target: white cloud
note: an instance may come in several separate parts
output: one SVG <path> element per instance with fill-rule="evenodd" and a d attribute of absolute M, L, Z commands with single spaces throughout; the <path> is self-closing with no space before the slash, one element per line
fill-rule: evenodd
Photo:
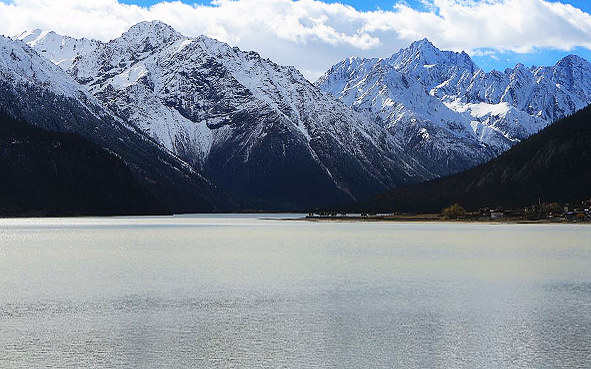
<path fill-rule="evenodd" d="M 160 19 L 189 37 L 205 34 L 246 50 L 255 50 L 281 64 L 294 65 L 304 72 L 309 79 L 314 79 L 333 64 L 346 57 L 356 55 L 368 57 L 387 56 L 418 39 L 427 37 L 442 49 L 474 51 L 483 48 L 524 53 L 540 48 L 554 48 L 566 50 L 581 46 L 591 50 L 591 16 L 570 5 L 542 0 L 421 0 L 428 11 L 418 11 L 401 2 L 388 11 L 361 12 L 349 6 L 336 3 L 330 4 L 315 0 L 214 0 L 210 6 L 188 5 L 177 1 L 160 3 L 149 8 L 121 4 L 116 0 L 14 0 L 7 3 L 0 2 L 0 34 L 13 35 L 29 29 L 39 28 L 77 37 L 97 38 L 105 41 L 117 37 L 132 25 L 143 20 Z"/>

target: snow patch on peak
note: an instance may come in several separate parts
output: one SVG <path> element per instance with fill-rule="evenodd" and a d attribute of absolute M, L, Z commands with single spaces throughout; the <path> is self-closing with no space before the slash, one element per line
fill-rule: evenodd
<path fill-rule="evenodd" d="M 185 40 L 180 41 L 176 50 L 177 53 L 182 51 L 185 47 L 189 46 L 190 44 L 194 42 L 194 40 L 192 39 L 187 39 Z"/>
<path fill-rule="evenodd" d="M 36 31 L 25 32 L 15 37 L 26 43 L 33 48 L 44 57 L 48 59 L 65 70 L 69 69 L 79 55 L 94 51 L 98 45 L 100 41 L 84 39 L 79 40 L 71 37 L 60 35 L 52 31 L 46 31 L 34 30 Z"/>
<path fill-rule="evenodd" d="M 143 63 L 139 63 L 128 69 L 122 73 L 115 76 L 111 81 L 112 86 L 118 89 L 124 89 L 135 83 L 140 79 L 148 74 L 146 67 Z"/>
<path fill-rule="evenodd" d="M 110 111 L 104 109 L 98 100 L 59 67 L 40 55 L 28 45 L 19 40 L 12 40 L 0 35 L 0 80 L 18 88 L 31 87 L 49 91 L 57 95 L 72 99 L 87 107 L 89 112 L 97 118 L 108 116 L 119 123 L 123 123 L 120 119 L 112 115 Z"/>
<path fill-rule="evenodd" d="M 36 30 L 27 31 L 23 32 L 20 34 L 13 37 L 13 39 L 18 40 L 20 40 L 30 45 L 35 43 L 41 38 L 42 38 L 50 32 L 46 31 L 43 31 L 40 29 L 34 29 Z"/>
<path fill-rule="evenodd" d="M 75 98 L 78 98 L 81 92 L 79 90 L 80 86 L 75 83 L 69 76 L 65 76 L 63 72 L 49 61 L 41 57 L 32 49 L 27 45 L 18 40 L 14 41 L 0 35 L 0 78 L 7 79 L 14 82 L 26 84 L 34 83 L 42 86 L 59 95 Z"/>

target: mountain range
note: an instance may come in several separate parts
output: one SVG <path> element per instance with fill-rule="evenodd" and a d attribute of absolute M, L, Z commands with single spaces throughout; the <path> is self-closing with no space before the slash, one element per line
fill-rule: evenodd
<path fill-rule="evenodd" d="M 210 178 L 227 192 L 256 208 L 292 209 L 360 200 L 399 185 L 434 178 L 417 160 L 406 154 L 392 136 L 376 123 L 349 109 L 311 84 L 294 67 L 283 67 L 260 57 L 256 52 L 245 52 L 204 36 L 193 38 L 184 37 L 162 21 L 138 23 L 120 37 L 107 43 L 67 37 L 38 31 L 23 34 L 18 37 L 57 64 L 111 111 Z"/>
<path fill-rule="evenodd" d="M 526 67 L 520 64 L 503 72 L 495 71 L 485 72 L 472 61 L 468 54 L 440 50 L 424 38 L 387 58 L 364 59 L 350 58 L 335 65 L 316 82 L 317 87 L 341 100 L 348 106 L 380 124 L 394 136 L 407 153 L 416 158 L 433 173 L 440 176 L 462 171 L 492 159 L 518 142 L 539 131 L 551 123 L 591 104 L 591 64 L 576 55 L 567 56 L 551 67 Z"/>
<path fill-rule="evenodd" d="M 300 210 L 363 201 L 393 188 L 424 181 L 467 169 L 493 158 L 549 124 L 591 103 L 591 64 L 573 55 L 550 67 L 517 68 L 485 73 L 464 53 L 441 51 L 425 39 L 385 59 L 350 58 L 336 65 L 312 85 L 295 68 L 280 66 L 254 52 L 246 52 L 204 36 L 193 38 L 183 36 L 161 21 L 141 22 L 110 42 L 74 38 L 37 30 L 23 33 L 11 39 L 0 37 L 0 109 L 21 120 L 47 130 L 77 133 L 125 161 L 137 181 L 173 212 L 249 209 Z"/>

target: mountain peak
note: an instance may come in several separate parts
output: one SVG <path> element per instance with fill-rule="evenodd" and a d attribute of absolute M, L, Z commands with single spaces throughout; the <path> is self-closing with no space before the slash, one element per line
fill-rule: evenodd
<path fill-rule="evenodd" d="M 415 54 L 415 53 L 426 54 L 435 54 L 441 51 L 430 41 L 426 38 L 424 38 L 424 39 L 413 42 L 405 51 Z"/>
<path fill-rule="evenodd" d="M 43 30 L 40 29 L 38 27 L 37 29 L 26 31 L 23 32 L 17 36 L 16 37 L 16 38 L 27 37 L 39 37 L 43 31 Z"/>
<path fill-rule="evenodd" d="M 171 26 L 161 21 L 157 20 L 153 20 L 151 21 L 142 21 L 130 27 L 128 31 L 126 32 L 135 32 L 139 31 L 150 30 L 167 29 L 176 32 Z"/>
<path fill-rule="evenodd" d="M 35 41 L 43 37 L 49 33 L 50 32 L 44 31 L 43 30 L 36 28 L 38 29 L 23 32 L 20 34 L 13 37 L 12 39 L 19 40 L 24 41 L 22 42 L 29 43 Z"/>
<path fill-rule="evenodd" d="M 431 61 L 438 58 L 436 57 L 442 53 L 442 51 L 436 47 L 433 43 L 426 38 L 421 40 L 415 41 L 408 47 L 399 51 L 396 55 L 403 55 L 407 58 L 414 58 L 418 57 L 427 59 Z"/>
<path fill-rule="evenodd" d="M 559 67 L 562 66 L 583 65 L 590 65 L 590 63 L 585 59 L 577 55 L 571 54 L 561 59 L 561 60 L 555 65 Z"/>
<path fill-rule="evenodd" d="M 165 44 L 184 37 L 173 28 L 167 24 L 157 20 L 152 21 L 143 21 L 133 26 L 120 37 L 130 44 L 135 45 L 142 44 L 154 46 Z"/>
<path fill-rule="evenodd" d="M 411 49 L 430 48 L 435 48 L 434 44 L 426 38 L 423 38 L 423 39 L 413 42 L 410 46 Z"/>
<path fill-rule="evenodd" d="M 430 41 L 426 38 L 413 42 L 408 48 L 402 49 L 397 53 L 391 56 L 388 62 L 396 68 L 407 73 L 413 70 L 423 71 L 425 65 L 429 66 L 440 65 L 453 65 L 468 69 L 472 74 L 480 68 L 475 64 L 467 53 L 463 52 L 443 51 L 438 48 Z"/>

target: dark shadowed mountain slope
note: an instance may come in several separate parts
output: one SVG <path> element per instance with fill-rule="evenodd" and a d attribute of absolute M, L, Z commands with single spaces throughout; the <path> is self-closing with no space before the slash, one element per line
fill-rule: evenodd
<path fill-rule="evenodd" d="M 98 146 L 77 135 L 46 131 L 11 118 L 8 114 L 0 112 L 0 172 L 2 176 L 0 183 L 0 216 L 27 215 L 112 215 L 135 214 L 156 214 L 170 211 L 162 205 L 142 186 L 138 183 L 122 160 Z"/>
<path fill-rule="evenodd" d="M 383 212 L 400 211 L 437 212 L 452 203 L 458 203 L 470 210 L 475 210 L 482 207 L 520 207 L 543 202 L 573 202 L 591 198 L 591 105 L 549 126 L 537 134 L 530 137 L 492 161 L 465 172 L 416 185 L 407 186 L 379 196 L 370 202 L 362 205 L 358 205 L 358 209 Z"/>

